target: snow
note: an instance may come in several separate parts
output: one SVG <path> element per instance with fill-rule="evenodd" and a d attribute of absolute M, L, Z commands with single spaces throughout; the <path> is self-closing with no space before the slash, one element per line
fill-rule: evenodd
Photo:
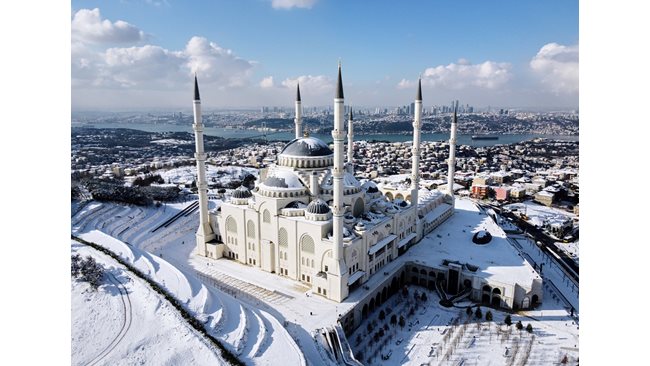
<path fill-rule="evenodd" d="M 103 364 L 119 365 L 148 364 L 173 364 L 180 363 L 200 365 L 226 365 L 219 355 L 219 351 L 185 322 L 180 315 L 166 300 L 153 290 L 143 281 L 129 273 L 124 267 L 111 258 L 89 247 L 72 241 L 72 253 L 78 253 L 83 257 L 90 255 L 109 272 L 104 284 L 96 292 L 91 290 L 88 284 L 74 279 L 71 281 L 72 309 L 72 343 L 71 356 L 73 365 L 85 365 L 95 360 Z M 125 290 L 119 291 L 122 286 Z"/>
<path fill-rule="evenodd" d="M 389 243 L 393 241 L 397 236 L 394 234 L 390 234 L 385 238 L 379 241 L 375 244 L 370 247 L 368 252 L 369 256 L 375 253 L 384 247 Z"/>
<path fill-rule="evenodd" d="M 259 175 L 258 170 L 254 168 L 250 168 L 234 166 L 214 167 L 215 166 L 206 165 L 206 178 L 208 182 L 215 182 L 223 186 L 225 186 L 233 180 L 243 180 L 246 175 L 251 174 L 256 177 Z M 196 179 L 196 166 L 186 166 L 155 172 L 160 174 L 164 181 L 175 184 L 183 184 L 191 182 Z"/>
<path fill-rule="evenodd" d="M 483 319 L 477 320 L 474 315 L 468 318 L 464 308 L 445 308 L 439 305 L 439 298 L 435 292 L 414 286 L 408 286 L 409 294 L 405 299 L 401 294 L 396 294 L 370 314 L 368 319 L 347 338 L 355 355 L 362 356 L 359 360 L 366 365 L 380 365 L 384 366 L 403 365 L 443 364 L 456 365 L 488 365 L 517 364 L 522 364 L 526 356 L 526 345 L 531 346 L 526 364 L 537 365 L 556 364 L 565 354 L 569 356 L 570 365 L 576 365 L 578 353 L 578 326 L 568 317 L 567 312 L 553 303 L 532 312 L 522 312 L 511 315 L 513 324 L 511 327 L 504 326 L 503 321 L 507 313 L 489 308 L 482 307 Z M 392 315 L 405 317 L 405 328 L 389 324 Z M 520 320 L 524 326 L 531 324 L 534 332 L 530 334 L 524 330 L 519 333 L 514 324 Z M 385 335 L 375 342 L 373 336 L 383 325 L 389 325 Z M 415 291 L 427 294 L 427 301 L 416 301 L 412 295 Z M 485 321 L 485 315 L 488 310 L 493 313 L 493 322 Z M 503 357 L 507 347 L 513 359 Z M 386 312 L 385 320 L 379 320 L 380 311 Z M 375 325 L 368 335 L 367 326 L 370 322 Z M 449 351 L 449 361 L 445 362 L 445 356 Z M 452 345 L 457 338 L 456 346 Z"/>
<path fill-rule="evenodd" d="M 181 218 L 168 227 L 151 234 L 150 230 L 188 206 L 190 202 L 170 204 L 163 208 L 136 208 L 114 204 L 88 205 L 72 218 L 73 234 L 108 248 L 130 262 L 185 304 L 186 308 L 199 319 L 205 322 L 212 335 L 219 339 L 245 363 L 253 365 L 273 365 L 279 358 L 292 365 L 305 365 L 305 358 L 295 342 L 281 323 L 276 319 L 277 313 L 273 308 L 261 309 L 259 304 L 245 303 L 236 298 L 238 292 L 230 294 L 218 289 L 199 271 L 192 266 L 191 261 L 197 221 L 197 213 Z M 120 238 L 130 238 L 129 245 L 99 230 L 105 230 Z M 111 224 L 107 224 L 116 213 L 121 213 L 120 217 Z M 152 352 L 157 352 L 157 343 L 151 345 Z M 287 355 L 288 349 L 295 350 Z M 197 362 L 204 365 L 210 362 Z"/>
<path fill-rule="evenodd" d="M 469 199 L 455 199 L 455 213 L 431 233 L 426 236 L 416 245 L 400 258 L 417 262 L 438 264 L 447 259 L 471 264 L 480 267 L 474 275 L 488 279 L 491 282 L 510 283 L 516 282 L 522 286 L 527 287 L 531 284 L 532 280 L 539 277 L 530 265 L 511 247 L 503 230 L 488 216 L 480 211 L 476 205 Z M 487 245 L 477 245 L 472 242 L 472 235 L 481 230 L 489 231 L 493 238 Z M 439 209 L 442 205 L 433 210 Z"/>
<path fill-rule="evenodd" d="M 167 145 L 186 145 L 191 144 L 194 142 L 188 140 L 170 139 L 162 139 L 158 140 L 153 140 L 150 142 L 154 144 Z"/>
<path fill-rule="evenodd" d="M 267 187 L 273 190 L 282 189 L 301 189 L 305 187 L 297 175 L 297 174 L 290 170 L 282 169 L 278 167 L 269 171 L 265 182 L 269 180 L 269 178 L 275 178 L 283 182 L 287 186 L 282 187 L 278 187 L 274 185 L 268 185 L 264 183 L 262 184 Z"/>
<path fill-rule="evenodd" d="M 349 277 L 348 282 L 349 285 L 353 284 L 356 281 L 365 275 L 366 272 L 364 271 L 358 270 L 360 271 L 357 271 Z"/>

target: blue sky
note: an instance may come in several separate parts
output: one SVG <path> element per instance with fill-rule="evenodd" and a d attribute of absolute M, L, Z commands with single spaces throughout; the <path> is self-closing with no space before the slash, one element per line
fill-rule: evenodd
<path fill-rule="evenodd" d="M 494 105 L 513 107 L 557 107 L 578 108 L 578 1 L 401 1 L 267 0 L 213 1 L 123 0 L 119 1 L 72 1 L 72 109 L 184 106 L 183 96 L 192 72 L 198 72 L 206 105 L 217 107 L 241 107 L 267 105 L 289 105 L 296 80 L 301 82 L 306 104 L 325 105 L 330 103 L 337 62 L 341 58 L 346 94 L 350 103 L 362 106 L 401 105 L 412 99 L 414 81 L 422 73 L 425 105 L 448 103 L 452 98 L 479 106 Z"/>

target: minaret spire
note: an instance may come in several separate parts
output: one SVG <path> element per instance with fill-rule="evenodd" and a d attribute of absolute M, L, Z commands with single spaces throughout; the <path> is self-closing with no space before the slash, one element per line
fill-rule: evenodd
<path fill-rule="evenodd" d="M 332 135 L 334 143 L 334 165 L 332 169 L 333 187 L 333 205 L 332 209 L 333 215 L 332 264 L 329 271 L 328 278 L 330 289 L 328 293 L 328 297 L 337 301 L 341 301 L 347 297 L 349 291 L 347 282 L 349 274 L 347 268 L 344 258 L 343 237 L 343 217 L 345 212 L 345 208 L 343 200 L 344 157 L 343 151 L 345 138 L 345 134 L 343 122 L 344 118 L 344 103 L 341 70 L 341 65 L 339 60 L 337 87 L 334 102 L 334 128 L 332 131 Z"/>
<path fill-rule="evenodd" d="M 205 167 L 206 155 L 204 151 L 203 136 L 203 130 L 201 104 L 197 78 L 195 73 L 194 94 L 193 108 L 194 120 L 193 128 L 195 135 L 195 145 L 196 151 L 195 156 L 197 167 L 197 189 L 199 197 L 199 226 L 196 234 L 197 250 L 199 255 L 206 256 L 206 243 L 214 238 L 215 235 L 210 224 L 210 219 L 208 211 L 207 186 Z"/>
<path fill-rule="evenodd" d="M 455 149 L 456 145 L 457 123 L 457 118 L 458 100 L 455 102 L 453 118 L 451 125 L 449 145 L 450 145 L 450 150 L 448 162 L 447 192 L 451 198 L 453 204 L 454 197 L 453 184 L 454 186 L 455 164 Z"/>
<path fill-rule="evenodd" d="M 302 120 L 302 113 L 301 98 L 299 84 L 298 82 L 297 87 L 297 91 L 295 105 L 295 120 L 294 118 L 295 126 L 295 138 L 298 139 L 302 137 L 303 137 Z"/>
<path fill-rule="evenodd" d="M 197 76 L 195 72 L 194 89 L 194 100 L 196 101 L 200 101 L 200 95 L 199 90 Z"/>

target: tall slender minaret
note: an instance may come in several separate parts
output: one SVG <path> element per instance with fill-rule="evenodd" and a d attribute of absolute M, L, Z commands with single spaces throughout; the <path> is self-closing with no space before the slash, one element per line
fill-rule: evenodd
<path fill-rule="evenodd" d="M 333 182 L 333 256 L 332 280 L 336 283 L 330 283 L 331 298 L 337 301 L 341 301 L 348 296 L 348 286 L 347 281 L 348 273 L 344 259 L 343 252 L 343 217 L 345 210 L 343 200 L 344 156 L 343 147 L 344 149 L 345 134 L 343 126 L 344 114 L 344 99 L 341 72 L 341 65 L 339 61 L 337 86 L 334 101 L 334 128 L 332 131 L 332 135 L 334 143 L 334 165 L 332 170 Z"/>
<path fill-rule="evenodd" d="M 348 122 L 348 136 L 347 134 L 348 139 L 347 154 L 347 162 L 349 166 L 351 171 L 353 172 L 353 156 L 354 152 L 353 127 L 353 114 L 351 106 L 350 108 Z"/>
<path fill-rule="evenodd" d="M 451 125 L 450 138 L 449 142 L 450 148 L 448 163 L 448 172 L 447 187 L 447 191 L 451 198 L 453 203 L 454 196 L 453 185 L 454 187 L 455 164 L 455 150 L 456 144 L 457 122 L 457 115 L 458 101 L 455 102 L 453 119 Z"/>
<path fill-rule="evenodd" d="M 302 122 L 302 111 L 300 91 L 299 86 L 299 82 L 297 85 L 297 94 L 295 104 L 295 120 L 294 118 L 295 126 L 295 138 L 298 139 L 302 137 L 303 137 Z"/>
<path fill-rule="evenodd" d="M 416 206 L 415 213 L 417 215 L 418 196 L 420 175 L 420 137 L 421 125 L 422 103 L 421 81 L 419 78 L 417 94 L 414 105 L 415 111 L 414 111 L 413 134 L 412 159 L 411 190 L 411 205 Z"/>
<path fill-rule="evenodd" d="M 196 75 L 195 75 L 193 108 L 194 120 L 193 128 L 195 135 L 195 144 L 196 150 L 195 157 L 197 165 L 197 185 L 199 197 L 199 226 L 196 235 L 198 255 L 206 256 L 206 243 L 214 238 L 215 235 L 210 224 L 210 220 L 208 212 L 207 185 L 206 179 L 205 166 L 206 155 L 204 151 L 203 136 L 203 131 L 204 127 L 202 123 L 201 103 L 200 99 L 198 83 Z"/>

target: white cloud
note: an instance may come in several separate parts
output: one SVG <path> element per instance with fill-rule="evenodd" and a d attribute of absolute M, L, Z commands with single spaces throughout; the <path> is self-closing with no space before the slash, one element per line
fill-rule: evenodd
<path fill-rule="evenodd" d="M 308 94 L 320 94 L 329 91 L 333 90 L 333 84 L 331 80 L 327 77 L 323 75 L 311 76 L 313 75 L 303 75 L 296 78 L 288 78 L 281 82 L 282 86 L 287 87 L 285 88 L 295 89 L 298 82 L 300 83 L 301 88 L 301 92 L 305 91 Z"/>
<path fill-rule="evenodd" d="M 272 88 L 274 85 L 273 77 L 272 76 L 268 76 L 268 77 L 263 78 L 259 84 L 260 87 L 263 88 Z"/>
<path fill-rule="evenodd" d="M 73 43 L 72 52 L 72 85 L 77 87 L 92 86 L 96 87 L 150 89 L 155 88 L 178 89 L 183 88 L 193 73 L 197 73 L 201 82 L 207 84 L 215 83 L 219 89 L 244 86 L 248 84 L 255 63 L 239 58 L 230 50 L 224 49 L 202 37 L 192 37 L 183 50 L 173 51 L 154 45 L 137 46 L 124 48 L 113 47 L 101 52 L 94 52 L 80 43 Z"/>
<path fill-rule="evenodd" d="M 194 36 L 190 39 L 184 51 L 184 55 L 187 59 L 187 65 L 190 69 L 192 73 L 196 72 L 200 75 L 201 79 L 210 82 L 219 82 L 225 86 L 238 87 L 246 85 L 252 73 L 252 69 L 256 63 L 253 61 L 248 61 L 234 55 L 232 50 L 222 48 L 213 42 L 209 42 L 206 38 Z"/>
<path fill-rule="evenodd" d="M 568 46 L 562 45 L 555 43 L 550 43 L 543 46 L 533 58 L 530 62 L 531 69 L 540 77 L 543 84 L 551 91 L 557 94 L 570 93 L 577 93 L 579 85 L 579 50 L 578 45 Z"/>
<path fill-rule="evenodd" d="M 145 33 L 133 25 L 121 20 L 113 22 L 106 19 L 102 20 L 99 8 L 91 10 L 87 9 L 82 9 L 76 12 L 73 17 L 71 27 L 72 36 L 73 40 L 78 40 L 93 43 L 133 43 L 141 41 L 145 39 Z"/>
<path fill-rule="evenodd" d="M 478 64 L 471 64 L 467 59 L 461 59 L 456 63 L 451 63 L 447 65 L 441 65 L 425 69 L 422 75 L 422 82 L 423 86 L 439 87 L 449 89 L 457 90 L 472 87 L 476 87 L 488 89 L 496 89 L 502 86 L 508 82 L 512 76 L 510 72 L 511 66 L 509 63 L 500 63 L 492 61 L 488 61 Z M 401 89 L 415 87 L 416 83 L 413 81 L 402 79 L 396 86 Z"/>
<path fill-rule="evenodd" d="M 299 8 L 312 8 L 317 1 L 318 0 L 272 0 L 272 7 L 275 9 L 290 9 L 294 7 Z"/>

